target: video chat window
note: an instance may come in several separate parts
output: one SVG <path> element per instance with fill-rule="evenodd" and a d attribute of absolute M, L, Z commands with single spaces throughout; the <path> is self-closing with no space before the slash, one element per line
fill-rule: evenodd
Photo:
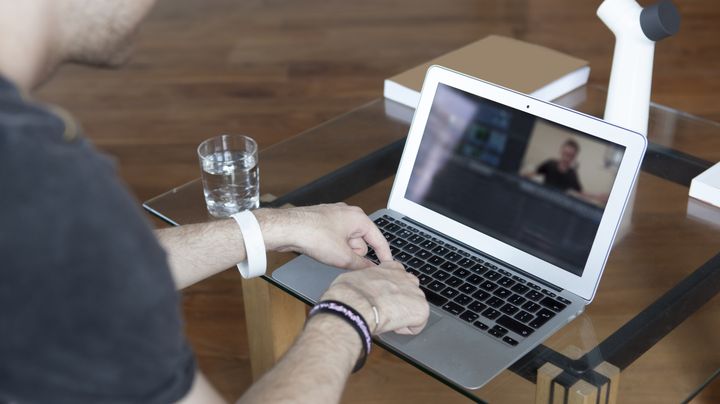
<path fill-rule="evenodd" d="M 590 251 L 624 152 L 623 147 L 456 89 L 440 83 L 433 102 L 406 194 L 406 198 L 580 276 Z"/>

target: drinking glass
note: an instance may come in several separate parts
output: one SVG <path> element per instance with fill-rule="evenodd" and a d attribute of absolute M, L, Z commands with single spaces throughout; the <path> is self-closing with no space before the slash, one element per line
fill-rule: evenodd
<path fill-rule="evenodd" d="M 242 210 L 253 209 L 259 207 L 259 183 L 258 150 L 257 143 L 249 136 L 234 134 L 222 134 L 202 142 L 197 149 L 201 168 L 204 194 L 207 207 L 210 214 L 216 217 L 227 217 Z"/>

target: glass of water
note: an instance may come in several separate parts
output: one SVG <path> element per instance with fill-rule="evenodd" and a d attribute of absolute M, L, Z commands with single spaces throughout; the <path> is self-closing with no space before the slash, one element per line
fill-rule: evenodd
<path fill-rule="evenodd" d="M 199 145 L 198 154 L 200 162 L 205 200 L 209 213 L 216 217 L 227 217 L 242 210 L 253 209 L 259 207 L 259 183 L 258 150 L 257 144 L 252 138 L 242 135 L 223 134 L 206 140 Z"/>

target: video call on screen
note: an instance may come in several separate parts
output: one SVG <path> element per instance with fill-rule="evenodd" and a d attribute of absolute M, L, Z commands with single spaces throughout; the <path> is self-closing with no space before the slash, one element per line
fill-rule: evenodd
<path fill-rule="evenodd" d="M 624 152 L 623 147 L 445 85 L 439 83 L 406 193 L 407 199 L 551 263 L 581 277 Z"/>

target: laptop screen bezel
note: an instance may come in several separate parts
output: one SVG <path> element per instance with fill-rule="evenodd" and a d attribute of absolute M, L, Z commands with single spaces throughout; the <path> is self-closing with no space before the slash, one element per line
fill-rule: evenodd
<path fill-rule="evenodd" d="M 570 291 L 588 301 L 592 300 L 596 291 L 626 204 L 638 174 L 647 143 L 644 136 L 593 117 L 553 104 L 438 66 L 430 66 L 424 82 L 420 100 L 413 119 L 388 203 L 389 208 L 468 245 L 563 289 Z M 546 120 L 596 137 L 623 146 L 625 150 L 595 238 L 581 276 L 575 274 L 447 217 L 405 198 L 407 188 L 437 88 L 440 83 L 531 114 Z"/>

